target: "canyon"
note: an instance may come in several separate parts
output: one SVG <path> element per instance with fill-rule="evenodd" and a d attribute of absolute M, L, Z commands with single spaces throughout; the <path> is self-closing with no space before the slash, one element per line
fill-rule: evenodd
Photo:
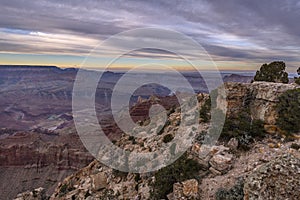
<path fill-rule="evenodd" d="M 73 84 L 78 70 L 73 68 L 61 69 L 54 66 L 0 66 L 0 129 L 0 154 L 1 182 L 0 187 L 3 196 L 9 199 L 14 198 L 20 192 L 40 187 L 46 188 L 45 193 L 48 195 L 52 194 L 58 182 L 62 181 L 66 177 L 87 165 L 94 159 L 85 148 L 76 132 L 72 115 L 72 94 Z M 140 123 L 148 119 L 149 109 L 151 105 L 158 104 L 163 105 L 167 111 L 179 105 L 175 96 L 171 95 L 169 90 L 163 86 L 152 84 L 139 87 L 133 95 L 130 105 L 130 113 L 133 121 Z M 114 121 L 110 111 L 109 100 L 111 96 L 114 85 L 123 74 L 119 72 L 104 72 L 102 81 L 103 87 L 98 86 L 96 98 L 96 106 L 99 122 L 107 136 L 113 140 L 119 139 L 123 133 L 118 127 Z M 191 80 L 192 85 L 198 88 L 197 91 L 205 91 L 205 86 L 202 79 L 198 80 L 193 74 L 187 74 L 186 77 Z M 236 76 L 232 76 L 233 81 L 241 80 L 250 83 L 251 77 Z M 226 76 L 226 81 L 232 80 L 230 77 Z M 16 187 L 9 187 L 13 185 Z"/>

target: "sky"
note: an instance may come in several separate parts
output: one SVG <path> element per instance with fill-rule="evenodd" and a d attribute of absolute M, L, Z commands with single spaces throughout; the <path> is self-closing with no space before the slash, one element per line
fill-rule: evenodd
<path fill-rule="evenodd" d="M 290 72 L 295 71 L 300 65 L 300 1 L 296 0 L 226 0 L 166 1 L 155 0 L 144 1 L 140 0 L 122 1 L 74 0 L 41 0 L 37 1 L 15 0 L 0 0 L 0 64 L 49 65 L 55 65 L 61 67 L 80 67 L 85 59 L 95 47 L 113 35 L 134 29 L 152 27 L 170 29 L 184 34 L 201 44 L 220 70 L 256 70 L 264 63 L 279 60 L 285 61 Z M 122 56 L 122 60 L 112 65 L 113 68 L 126 68 L 134 64 L 160 60 L 162 64 L 174 66 L 182 70 L 189 69 L 185 62 L 179 59 L 171 53 L 155 49 L 140 49 Z M 102 51 L 96 59 L 94 65 L 85 67 L 103 67 L 102 63 L 113 58 L 113 54 L 124 44 L 116 42 Z M 187 50 L 187 54 L 194 58 L 198 56 Z M 180 49 L 180 42 L 172 40 L 170 41 L 176 43 Z M 205 61 L 198 64 L 205 66 Z"/>

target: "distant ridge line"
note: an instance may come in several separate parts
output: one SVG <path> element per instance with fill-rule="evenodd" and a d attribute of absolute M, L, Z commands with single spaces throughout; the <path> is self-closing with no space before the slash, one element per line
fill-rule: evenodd
<path fill-rule="evenodd" d="M 62 69 L 56 66 L 46 65 L 45 66 L 41 65 L 0 65 L 0 68 L 26 68 L 26 69 L 30 68 L 41 69 L 39 68 L 48 69 Z"/>

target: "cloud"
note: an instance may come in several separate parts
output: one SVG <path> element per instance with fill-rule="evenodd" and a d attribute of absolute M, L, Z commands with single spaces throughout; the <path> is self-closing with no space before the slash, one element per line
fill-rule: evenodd
<path fill-rule="evenodd" d="M 232 0 L 224 1 L 206 0 L 198 1 L 194 0 L 188 1 L 144 1 L 140 0 L 130 1 L 106 1 L 88 0 L 84 1 L 74 0 L 68 0 L 64 1 L 56 0 L 27 1 L 23 0 L 2 0 L 0 4 L 1 8 L 0 16 L 1 52 L 6 52 L 46 54 L 62 54 L 79 55 L 86 54 L 97 44 L 110 36 L 129 29 L 144 27 L 157 27 L 170 28 L 188 35 L 204 46 L 213 58 L 219 61 L 231 63 L 235 61 L 237 65 L 241 63 L 256 63 L 276 59 L 285 60 L 295 66 L 300 63 L 300 27 L 298 21 L 300 17 L 300 3 L 296 0 L 283 1 L 279 0 L 270 1 L 266 0 Z M 171 54 L 159 51 L 148 50 L 127 54 L 129 56 L 174 58 Z M 102 53 L 106 55 L 122 47 L 123 43 L 119 43 Z M 189 56 L 197 56 L 191 52 Z M 180 49 L 181 44 L 177 42 Z"/>

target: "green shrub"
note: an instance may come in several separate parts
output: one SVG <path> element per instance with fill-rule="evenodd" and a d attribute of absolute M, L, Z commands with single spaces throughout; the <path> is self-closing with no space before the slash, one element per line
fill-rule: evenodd
<path fill-rule="evenodd" d="M 295 77 L 294 79 L 296 84 L 300 85 L 300 77 Z"/>
<path fill-rule="evenodd" d="M 263 138 L 265 136 L 266 132 L 264 128 L 264 122 L 261 120 L 254 120 L 251 122 L 250 129 L 250 135 L 253 137 L 259 138 Z"/>
<path fill-rule="evenodd" d="M 211 98 L 208 98 L 202 106 L 199 112 L 200 118 L 201 118 L 204 123 L 205 121 L 205 123 L 209 121 L 211 116 L 210 117 L 211 103 Z"/>
<path fill-rule="evenodd" d="M 33 197 L 37 198 L 38 196 L 37 191 L 35 190 L 32 191 Z M 0 79 L 0 81 L 1 81 L 1 80 Z"/>
<path fill-rule="evenodd" d="M 246 133 L 244 132 L 249 133 L 251 128 L 251 117 L 248 109 L 246 108 L 242 110 L 235 116 L 229 116 L 231 117 L 226 116 L 226 117 L 223 129 L 221 136 L 224 139 L 230 140 L 232 137 L 236 137 L 242 135 L 243 135 Z"/>
<path fill-rule="evenodd" d="M 168 134 L 163 137 L 163 142 L 166 143 L 171 142 L 172 141 L 174 137 L 170 134 Z"/>
<path fill-rule="evenodd" d="M 88 192 L 90 191 L 88 191 L 86 192 L 84 198 L 85 196 L 85 199 L 89 197 L 90 196 L 92 195 Z"/>
<path fill-rule="evenodd" d="M 135 137 L 133 136 L 129 136 L 128 140 L 132 140 L 131 141 L 135 140 Z"/>
<path fill-rule="evenodd" d="M 251 146 L 251 144 L 252 144 L 254 140 L 253 137 L 246 132 L 245 133 L 240 135 L 237 137 L 238 141 L 238 149 L 246 151 L 250 150 Z"/>
<path fill-rule="evenodd" d="M 300 74 L 300 66 L 297 70 L 298 77 L 294 77 L 295 83 L 299 85 L 300 85 L 300 76 L 299 78 Z"/>
<path fill-rule="evenodd" d="M 185 153 L 184 155 L 180 157 L 180 158 L 170 165 L 157 171 L 155 174 L 155 182 L 153 185 L 153 191 L 151 191 L 151 199 L 166 199 L 166 195 L 167 195 L 172 192 L 173 186 L 174 183 L 183 181 L 194 178 L 198 178 L 197 175 L 199 171 L 201 168 L 198 162 L 195 161 L 191 159 L 187 158 L 187 154 Z"/>
<path fill-rule="evenodd" d="M 112 174 L 116 177 L 126 178 L 128 174 L 128 172 L 118 171 L 120 170 L 113 169 Z"/>
<path fill-rule="evenodd" d="M 244 198 L 244 194 L 243 190 L 244 186 L 244 182 L 241 178 L 240 180 L 238 180 L 237 184 L 230 189 L 229 190 L 222 188 L 218 189 L 218 190 L 215 195 L 216 200 L 243 200 Z"/>
<path fill-rule="evenodd" d="M 276 61 L 269 64 L 263 64 L 260 69 L 260 70 L 256 72 L 256 74 L 254 78 L 254 81 L 262 81 L 273 82 L 288 83 L 289 81 L 288 77 L 288 73 L 286 72 L 285 71 L 286 66 L 284 62 L 280 61 Z"/>
<path fill-rule="evenodd" d="M 238 148 L 242 150 L 249 150 L 252 143 L 253 143 L 255 137 L 256 138 L 262 138 L 264 137 L 266 133 L 264 129 L 264 122 L 261 120 L 252 120 L 251 117 L 249 108 L 245 107 L 247 108 L 242 109 L 235 117 L 226 117 L 223 129 L 221 135 L 221 139 L 228 141 L 229 140 L 234 137 L 238 139 L 239 143 L 239 144 Z"/>
<path fill-rule="evenodd" d="M 177 107 L 174 106 L 172 107 L 168 110 L 168 116 L 169 116 L 175 112 L 175 108 Z"/>
<path fill-rule="evenodd" d="M 284 131 L 287 136 L 289 136 L 293 134 L 294 133 L 298 133 L 300 129 L 300 89 L 296 89 L 292 90 L 289 90 L 284 93 L 279 97 L 279 101 L 276 107 L 277 113 L 278 113 L 278 117 L 276 121 L 276 123 L 280 129 Z"/>
<path fill-rule="evenodd" d="M 66 184 L 63 184 L 61 187 L 59 193 L 61 194 L 58 196 L 62 196 L 67 193 L 75 189 L 72 185 L 71 187 Z"/>
<path fill-rule="evenodd" d="M 300 145 L 295 143 L 292 143 L 290 148 L 292 148 L 296 150 L 299 150 L 300 149 Z"/>
<path fill-rule="evenodd" d="M 135 182 L 139 182 L 141 179 L 140 174 L 137 173 L 135 176 Z"/>

